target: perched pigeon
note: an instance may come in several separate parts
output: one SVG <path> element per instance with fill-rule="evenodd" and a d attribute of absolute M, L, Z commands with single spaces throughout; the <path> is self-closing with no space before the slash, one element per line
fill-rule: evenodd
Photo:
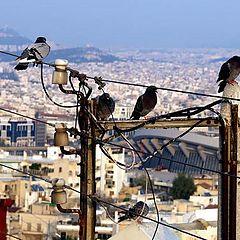
<path fill-rule="evenodd" d="M 113 99 L 112 99 L 108 93 L 103 93 L 102 95 L 97 97 L 97 111 L 98 119 L 105 120 L 114 112 L 115 108 L 115 103 Z"/>
<path fill-rule="evenodd" d="M 220 82 L 218 86 L 219 86 L 218 93 L 222 92 L 224 89 L 227 83 L 232 84 L 234 84 L 235 80 L 238 76 L 240 73 L 240 57 L 238 56 L 233 56 L 233 57 L 226 61 L 221 67 L 218 77 L 217 82 L 221 81 Z"/>
<path fill-rule="evenodd" d="M 21 56 L 16 59 L 16 60 L 18 63 L 15 67 L 16 70 L 24 70 L 28 68 L 28 64 L 30 63 L 34 63 L 40 61 L 48 55 L 50 50 L 50 46 L 46 43 L 46 38 L 44 37 L 38 37 L 35 42 L 29 46 L 22 52 Z"/>
<path fill-rule="evenodd" d="M 147 204 L 141 201 L 137 202 L 133 207 L 129 208 L 129 209 L 123 216 L 119 217 L 118 222 L 118 223 L 125 220 L 130 219 L 134 219 L 134 220 L 138 218 L 140 216 L 138 215 L 145 216 L 148 214 L 149 210 L 149 208 Z"/>
<path fill-rule="evenodd" d="M 138 97 L 138 98 L 131 116 L 130 119 L 137 120 L 141 117 L 145 116 L 146 115 L 153 110 L 157 103 L 157 97 L 156 93 L 157 88 L 154 86 L 149 86 L 146 90 L 144 94 Z"/>

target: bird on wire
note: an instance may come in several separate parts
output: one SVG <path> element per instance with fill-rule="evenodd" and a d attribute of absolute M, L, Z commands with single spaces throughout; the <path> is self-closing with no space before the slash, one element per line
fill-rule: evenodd
<path fill-rule="evenodd" d="M 218 93 L 223 92 L 224 89 L 227 84 L 229 84 L 233 85 L 237 83 L 236 80 L 240 73 L 240 57 L 238 56 L 234 56 L 228 60 L 224 63 L 222 65 L 220 69 L 218 77 L 217 82 L 219 82 L 218 87 L 219 85 Z"/>
<path fill-rule="evenodd" d="M 109 93 L 104 93 L 101 95 L 96 97 L 97 103 L 97 116 L 99 120 L 107 120 L 114 111 L 115 109 L 115 102 L 112 97 L 111 98 Z"/>
<path fill-rule="evenodd" d="M 44 37 L 38 37 L 34 43 L 30 45 L 25 49 L 23 51 L 20 56 L 16 60 L 18 64 L 15 67 L 16 70 L 26 70 L 28 67 L 29 63 L 38 63 L 48 55 L 50 51 L 50 47 L 46 42 L 46 38 Z"/>
<path fill-rule="evenodd" d="M 149 208 L 147 204 L 142 201 L 140 201 L 138 202 L 126 212 L 125 213 L 124 215 L 119 217 L 118 222 L 119 223 L 123 221 L 128 219 L 132 219 L 136 220 L 136 219 L 141 216 L 138 215 L 145 216 L 148 214 L 149 210 Z"/>
<path fill-rule="evenodd" d="M 133 111 L 131 115 L 130 119 L 134 120 L 138 120 L 141 117 L 143 117 L 153 110 L 157 103 L 157 96 L 156 91 L 157 93 L 157 88 L 154 86 L 148 86 L 144 94 L 138 97 L 138 98 Z"/>

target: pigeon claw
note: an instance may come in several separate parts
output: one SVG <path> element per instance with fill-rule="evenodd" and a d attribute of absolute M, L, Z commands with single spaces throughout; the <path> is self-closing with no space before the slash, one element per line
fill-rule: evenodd
<path fill-rule="evenodd" d="M 228 81 L 228 85 L 229 84 L 234 86 L 235 84 L 239 84 L 234 80 L 235 79 Z"/>

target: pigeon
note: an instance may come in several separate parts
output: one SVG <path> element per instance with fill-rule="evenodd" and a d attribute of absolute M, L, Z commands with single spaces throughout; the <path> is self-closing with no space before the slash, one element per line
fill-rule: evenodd
<path fill-rule="evenodd" d="M 35 42 L 26 48 L 21 54 L 21 56 L 16 59 L 17 63 L 18 63 L 15 67 L 16 70 L 26 70 L 28 67 L 29 63 L 35 63 L 40 61 L 46 57 L 49 53 L 50 51 L 50 47 L 46 42 L 46 38 L 44 37 L 38 37 Z"/>
<path fill-rule="evenodd" d="M 114 112 L 115 108 L 115 101 L 110 97 L 109 93 L 103 93 L 102 95 L 97 97 L 97 111 L 98 119 L 103 120 L 107 120 L 112 113 Z"/>
<path fill-rule="evenodd" d="M 125 213 L 124 215 L 119 217 L 118 222 L 119 223 L 125 220 L 130 219 L 134 219 L 134 220 L 138 218 L 140 216 L 146 216 L 148 214 L 149 210 L 149 208 L 147 204 L 141 201 L 138 202 L 126 212 Z"/>
<path fill-rule="evenodd" d="M 226 61 L 221 67 L 218 77 L 217 82 L 219 82 L 218 87 L 219 85 L 218 93 L 223 92 L 224 89 L 227 83 L 232 85 L 237 82 L 234 80 L 237 78 L 240 73 L 240 57 L 238 56 L 233 56 L 233 57 Z"/>
<path fill-rule="evenodd" d="M 148 86 L 144 94 L 138 97 L 138 98 L 133 111 L 131 115 L 130 119 L 137 120 L 141 117 L 145 116 L 146 115 L 153 110 L 157 103 L 157 96 L 156 92 L 157 88 L 154 86 Z"/>

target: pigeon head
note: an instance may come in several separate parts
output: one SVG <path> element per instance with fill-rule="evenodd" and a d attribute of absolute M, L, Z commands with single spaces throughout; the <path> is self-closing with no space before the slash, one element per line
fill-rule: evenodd
<path fill-rule="evenodd" d="M 231 60 L 236 61 L 240 61 L 240 57 L 238 56 L 233 56 L 231 59 Z"/>
<path fill-rule="evenodd" d="M 46 43 L 46 38 L 44 37 L 38 37 L 35 42 L 36 43 Z"/>
<path fill-rule="evenodd" d="M 157 88 L 154 86 L 149 86 L 148 88 L 147 86 L 146 93 L 156 93 L 157 92 Z"/>
<path fill-rule="evenodd" d="M 110 95 L 107 93 L 103 93 L 101 96 L 102 99 L 109 100 L 110 99 Z"/>

